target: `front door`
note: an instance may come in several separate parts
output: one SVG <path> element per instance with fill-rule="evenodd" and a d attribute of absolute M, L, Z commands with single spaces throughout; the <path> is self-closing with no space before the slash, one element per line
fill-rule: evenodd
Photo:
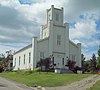
<path fill-rule="evenodd" d="M 65 54 L 59 53 L 53 53 L 54 60 L 54 64 L 56 64 L 55 68 L 64 68 L 65 62 L 64 58 Z"/>

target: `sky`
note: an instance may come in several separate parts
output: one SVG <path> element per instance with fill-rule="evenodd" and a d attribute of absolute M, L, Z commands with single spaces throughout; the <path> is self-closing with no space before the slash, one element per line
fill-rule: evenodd
<path fill-rule="evenodd" d="M 11 50 L 15 51 L 31 43 L 31 40 L 33 36 L 37 36 L 39 37 L 40 26 L 46 23 L 45 21 L 46 19 L 46 9 L 50 8 L 52 4 L 53 5 L 57 8 L 59 8 L 63 7 L 64 9 L 64 22 L 70 23 L 69 24 L 69 28 L 70 40 L 71 40 L 76 43 L 81 43 L 82 45 L 82 53 L 85 55 L 86 59 L 90 59 L 91 58 L 93 53 L 97 55 L 97 51 L 99 47 L 100 43 L 99 36 L 100 38 L 100 0 L 0 0 L 0 53 L 4 53 L 9 50 Z"/>

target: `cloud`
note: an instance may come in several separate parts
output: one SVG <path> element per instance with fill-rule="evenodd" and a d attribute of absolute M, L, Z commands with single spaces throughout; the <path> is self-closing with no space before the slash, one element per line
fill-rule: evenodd
<path fill-rule="evenodd" d="M 100 5 L 100 0 L 73 0 L 75 1 L 71 0 L 65 0 L 69 2 L 65 3 L 64 2 L 65 12 L 65 16 L 66 20 L 70 21 L 71 20 L 77 20 L 82 13 L 82 15 L 85 14 L 86 12 L 90 13 L 89 12 L 95 13 L 99 12 L 100 15 L 100 13 L 99 8 L 100 10 L 100 6 L 99 3 Z"/>
<path fill-rule="evenodd" d="M 84 14 L 86 15 L 83 14 L 80 20 L 75 23 L 73 27 L 73 24 L 70 28 L 70 35 L 71 41 L 72 39 L 75 43 L 79 43 L 79 41 L 82 45 L 82 52 L 86 57 L 86 59 L 90 59 L 93 53 L 95 53 L 97 57 L 97 52 L 97 51 L 100 44 L 100 40 L 98 38 L 98 34 L 100 31 L 100 30 L 97 30 L 97 25 L 96 20 L 100 19 L 98 18 L 100 17 L 95 17 L 95 15 L 86 14 L 88 15 Z"/>
<path fill-rule="evenodd" d="M 96 34 L 96 25 L 95 21 L 91 20 L 85 20 L 78 22 L 75 24 L 75 28 L 70 28 L 70 33 L 71 37 L 70 35 L 71 39 L 81 39 L 79 38 L 83 39 L 87 39 L 88 37 L 88 39 L 92 37 L 92 36 Z"/>
<path fill-rule="evenodd" d="M 0 49 L 0 53 L 4 53 L 9 50 L 11 50 L 11 47 L 2 45 L 0 45 L 0 47 L 3 47 L 1 48 Z"/>
<path fill-rule="evenodd" d="M 0 0 L 0 5 L 12 7 L 18 7 L 20 4 L 18 0 Z"/>
<path fill-rule="evenodd" d="M 22 4 L 31 4 L 36 0 L 20 0 L 18 1 Z"/>
<path fill-rule="evenodd" d="M 55 5 L 55 7 L 61 8 L 59 7 L 64 7 L 65 15 L 65 20 L 67 20 L 69 22 L 73 21 L 78 19 L 81 14 L 85 14 L 87 12 L 92 12 L 91 15 L 94 11 L 94 14 L 98 12 L 99 13 L 98 15 L 100 16 L 100 10 L 99 12 L 100 7 L 99 2 L 100 4 L 100 0 L 87 0 L 89 1 L 85 0 L 84 1 L 82 0 L 73 0 L 75 1 L 71 0 L 54 0 L 56 1 L 52 0 L 31 0 L 31 1 L 32 3 L 31 5 L 25 4 L 23 5 L 19 3 L 19 0 L 1 0 L 1 4 L 4 5 L 12 7 L 17 9 L 23 13 L 24 11 L 24 13 L 26 12 L 28 13 L 27 17 L 32 19 L 33 18 L 34 18 L 39 22 L 42 24 L 45 18 L 45 15 L 46 9 L 51 7 L 51 5 Z M 24 2 L 26 1 L 27 3 L 27 0 L 25 0 L 24 1 Z M 23 0 L 21 0 L 22 1 L 23 3 Z M 28 0 L 29 2 L 30 0 Z"/>
<path fill-rule="evenodd" d="M 93 50 L 91 51 L 87 49 L 83 50 L 82 49 L 82 53 L 85 55 L 86 59 L 86 60 L 90 60 L 92 58 L 93 52 L 96 56 L 97 58 L 98 56 L 97 51 Z"/>
<path fill-rule="evenodd" d="M 71 27 L 70 25 L 70 38 L 75 42 L 81 42 L 83 47 L 82 50 L 87 54 L 88 53 L 96 52 L 97 48 L 96 50 L 91 51 L 90 48 L 91 46 L 92 48 L 97 47 L 98 44 L 99 46 L 99 42 L 97 39 L 97 33 L 99 33 L 99 27 L 97 32 L 97 26 L 98 28 L 100 23 L 97 23 L 98 20 L 100 20 L 100 0 L 54 0 L 31 0 L 32 4 L 28 3 L 24 4 L 20 3 L 19 0 L 0 0 L 0 42 L 3 43 L 13 43 L 13 44 L 17 43 L 21 44 L 19 43 L 31 42 L 31 38 L 35 35 L 39 35 L 39 29 L 40 25 L 46 23 L 46 9 L 50 8 L 51 6 L 52 5 L 53 5 L 58 8 L 64 7 L 64 21 L 66 21 L 71 24 L 72 22 L 73 26 Z M 85 48 L 88 51 L 86 52 L 85 52 Z"/>
<path fill-rule="evenodd" d="M 19 11 L 13 8 L 4 6 L 0 6 L 0 42 L 23 42 L 28 40 L 33 37 L 37 30 L 39 26 L 38 26 L 37 22 L 34 21 L 33 23 L 32 21 L 28 19 L 21 15 Z"/>
<path fill-rule="evenodd" d="M 81 43 L 82 47 L 81 45 L 82 48 L 87 48 L 89 46 L 87 45 L 83 42 L 81 42 L 78 40 L 72 40 L 75 44 L 80 43 Z"/>

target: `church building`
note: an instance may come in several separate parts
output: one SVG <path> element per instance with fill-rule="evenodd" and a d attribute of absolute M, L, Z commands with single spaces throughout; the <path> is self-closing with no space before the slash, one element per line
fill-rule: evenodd
<path fill-rule="evenodd" d="M 25 47 L 14 53 L 13 58 L 13 62 L 14 70 L 23 69 L 29 69 L 33 70 L 36 66 L 38 61 L 40 61 L 41 57 L 43 59 L 50 57 L 52 61 L 53 59 L 54 64 L 56 64 L 56 68 L 66 68 L 66 66 L 65 66 L 68 60 L 72 60 L 76 61 L 76 64 L 74 65 L 81 67 L 81 44 L 79 43 L 76 44 L 69 40 L 69 25 L 68 23 L 64 23 L 64 17 L 63 8 L 55 8 L 53 4 L 50 9 L 47 9 L 47 15 L 46 24 L 41 26 L 40 33 L 40 38 L 34 37 L 32 39 L 32 43 L 29 45 Z"/>

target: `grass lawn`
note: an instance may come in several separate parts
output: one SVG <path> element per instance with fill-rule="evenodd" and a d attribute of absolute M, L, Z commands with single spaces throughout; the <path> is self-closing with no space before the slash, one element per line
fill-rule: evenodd
<path fill-rule="evenodd" d="M 46 87 L 44 86 L 48 87 L 52 87 L 65 85 L 73 82 L 76 81 L 80 80 L 87 77 L 91 76 L 93 74 L 57 74 L 49 72 L 50 73 L 42 72 L 39 74 L 39 72 L 35 72 L 31 74 L 20 73 L 16 72 L 7 72 L 9 73 L 6 72 L 4 73 L 0 73 L 0 76 L 6 78 L 19 82 L 25 84 L 29 86 L 34 86 L 36 83 L 36 85 L 40 85 Z"/>
<path fill-rule="evenodd" d="M 97 82 L 93 85 L 94 86 L 89 89 L 86 90 L 100 90 L 100 81 Z"/>

